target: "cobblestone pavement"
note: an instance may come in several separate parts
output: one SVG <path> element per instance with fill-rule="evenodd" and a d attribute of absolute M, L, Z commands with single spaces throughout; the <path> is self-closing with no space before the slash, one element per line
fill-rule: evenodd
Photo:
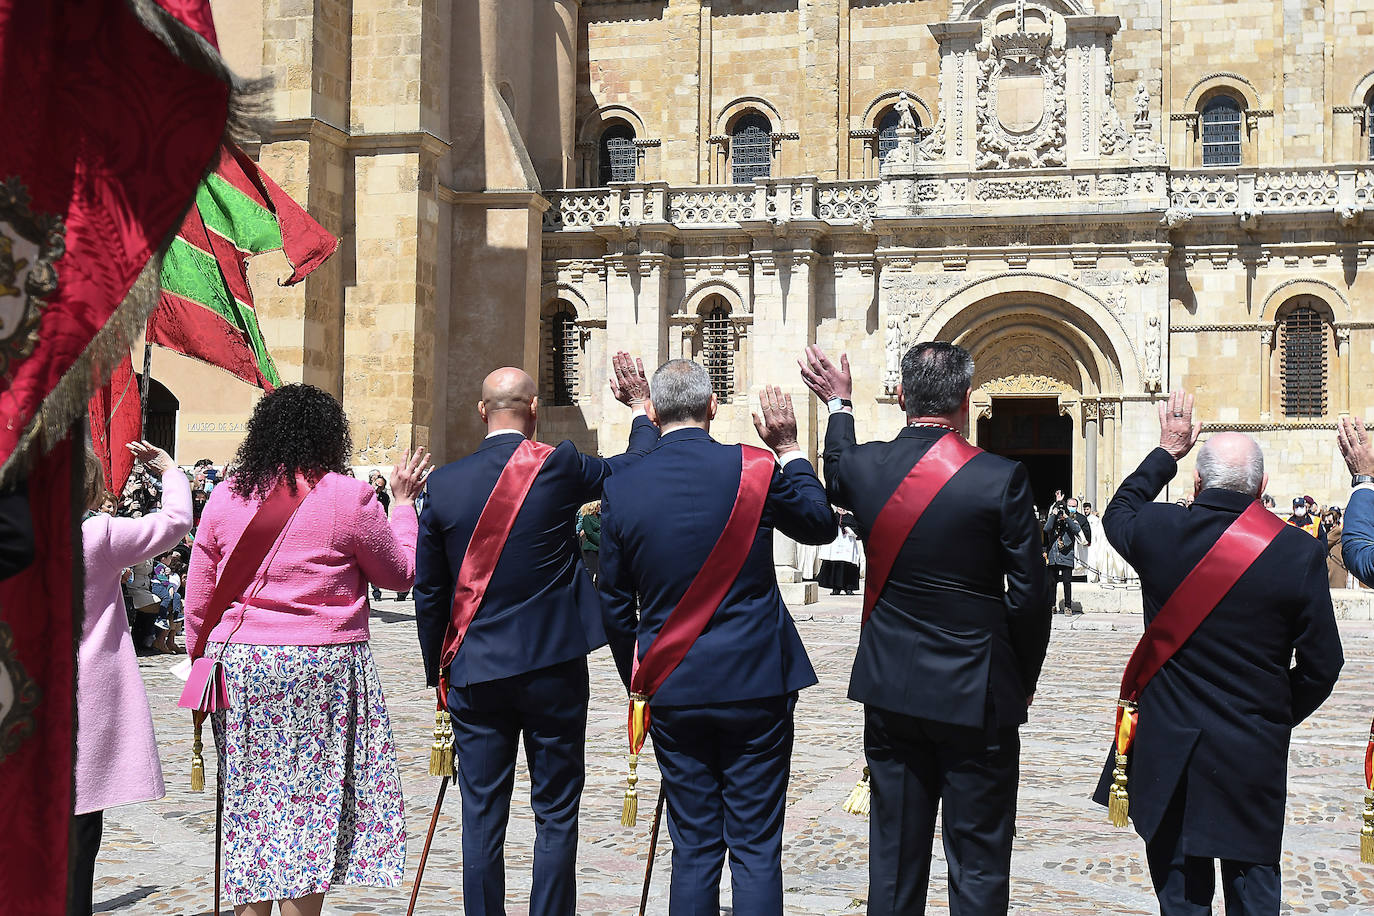
<path fill-rule="evenodd" d="M 1030 722 L 1023 730 L 1019 825 L 1013 865 L 1012 904 L 1018 914 L 1145 914 L 1157 912 L 1142 859 L 1142 845 L 1133 832 L 1109 827 L 1103 810 L 1088 800 L 1107 750 L 1116 685 L 1139 630 L 1138 616 L 1090 615 L 1073 620 L 1058 619 Z M 858 624 L 858 599 L 824 597 L 819 604 L 796 609 L 795 616 L 821 681 L 800 700 L 783 860 L 788 914 L 863 913 L 867 855 L 866 823 L 839 810 L 862 766 L 861 711 L 844 697 Z M 1284 864 L 1285 913 L 1374 912 L 1374 868 L 1359 865 L 1357 836 L 1363 747 L 1374 695 L 1362 689 L 1374 672 L 1374 626 L 1342 623 L 1347 660 L 1341 681 L 1329 702 L 1293 735 Z M 160 802 L 110 810 L 96 880 L 96 911 L 120 914 L 203 914 L 211 909 L 213 794 L 189 792 L 190 729 L 187 712 L 175 708 L 180 687 L 165 656 L 140 660 L 157 724 L 169 794 Z M 625 768 L 623 691 L 604 649 L 592 657 L 592 702 L 588 732 L 588 773 L 581 818 L 579 912 L 589 914 L 635 913 L 647 848 L 648 816 L 634 829 L 618 823 Z M 383 600 L 374 615 L 373 641 L 400 750 L 410 840 L 406 884 L 395 888 L 337 888 L 327 897 L 327 914 L 404 914 L 438 784 L 426 773 L 433 704 L 419 665 L 412 604 Z M 458 912 L 461 882 L 458 799 L 450 792 L 427 869 L 418 912 Z M 526 913 L 533 834 L 526 773 L 521 763 L 507 848 L 509 912 Z M 663 831 L 648 912 L 665 914 L 670 843 Z M 944 867 L 937 844 L 930 910 L 945 913 Z M 653 765 L 641 767 L 641 812 L 657 799 L 658 775 Z M 207 753 L 208 783 L 214 785 L 213 753 Z"/>

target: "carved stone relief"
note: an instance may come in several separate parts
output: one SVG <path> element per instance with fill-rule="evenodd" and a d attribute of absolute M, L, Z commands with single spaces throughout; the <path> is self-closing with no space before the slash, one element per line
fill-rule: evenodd
<path fill-rule="evenodd" d="M 1079 371 L 1066 354 L 1042 337 L 1022 335 L 1005 339 L 977 356 L 973 387 L 988 393 L 1028 393 L 1078 391 L 1081 385 Z"/>
<path fill-rule="evenodd" d="M 1019 22 L 1014 30 L 997 32 L 978 46 L 978 84 L 976 102 L 977 144 L 975 168 L 986 169 L 1061 166 L 1065 165 L 1066 107 L 1065 79 L 1066 61 L 1065 48 L 1055 45 L 1051 28 L 1027 28 L 1023 9 L 1018 11 Z"/>

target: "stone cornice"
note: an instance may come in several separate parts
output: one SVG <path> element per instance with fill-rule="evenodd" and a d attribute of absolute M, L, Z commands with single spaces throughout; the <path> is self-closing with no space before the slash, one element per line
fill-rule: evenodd
<path fill-rule="evenodd" d="M 541 214 L 549 209 L 551 203 L 540 192 L 521 189 L 496 189 L 477 191 L 462 191 L 440 184 L 437 198 L 442 202 L 459 205 L 483 206 L 489 209 L 528 209 Z"/>
<path fill-rule="evenodd" d="M 418 151 L 441 157 L 451 151 L 451 143 L 426 130 L 353 134 L 338 126 L 317 117 L 307 117 L 270 122 L 264 131 L 261 143 L 268 143 L 307 139 L 320 139 L 353 151 Z"/>

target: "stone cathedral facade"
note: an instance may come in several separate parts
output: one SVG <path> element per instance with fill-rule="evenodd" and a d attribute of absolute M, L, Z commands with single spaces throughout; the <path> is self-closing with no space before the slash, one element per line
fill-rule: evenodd
<path fill-rule="evenodd" d="M 860 435 L 886 438 L 903 422 L 894 395 L 901 352 L 919 340 L 949 339 L 976 357 L 973 442 L 1027 462 L 1042 505 L 1059 488 L 1102 502 L 1155 442 L 1157 400 L 1174 385 L 1194 389 L 1209 429 L 1244 429 L 1262 441 L 1279 502 L 1301 492 L 1332 502 L 1345 492 L 1332 429 L 1341 413 L 1374 414 L 1374 10 L 1363 0 L 478 0 L 455 5 L 431 0 L 222 0 L 214 11 L 239 69 L 276 77 L 277 128 L 258 152 L 265 166 L 345 240 L 341 255 L 302 291 L 277 291 L 260 279 L 264 330 L 286 374 L 339 392 L 354 419 L 359 463 L 388 464 L 400 446 L 422 441 L 450 459 L 474 444 L 477 382 L 492 366 L 516 362 L 540 377 L 542 439 L 573 438 L 589 450 L 618 451 L 629 422 L 604 385 L 614 349 L 640 353 L 648 366 L 681 355 L 705 362 L 723 403 L 715 431 L 720 440 L 755 441 L 749 414 L 759 386 L 778 383 L 798 397 L 804 442 L 818 446 L 824 412 L 805 398 L 794 361 L 808 342 L 850 354 Z M 164 360 L 159 376 L 184 403 L 183 367 Z"/>

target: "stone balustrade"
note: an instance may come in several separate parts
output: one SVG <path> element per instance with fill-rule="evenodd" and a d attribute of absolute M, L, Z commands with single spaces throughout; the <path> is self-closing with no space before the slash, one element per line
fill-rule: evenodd
<path fill-rule="evenodd" d="M 1173 170 L 1169 175 L 1170 209 L 1198 217 L 1217 215 L 1246 218 L 1262 214 L 1305 213 L 1335 213 L 1343 219 L 1352 219 L 1374 202 L 1374 166 L 1352 164 L 1324 166 Z"/>
<path fill-rule="evenodd" d="M 1138 166 L 1090 171 L 1078 169 L 1039 169 L 1032 171 L 933 172 L 910 179 L 822 182 L 812 177 L 757 179 L 751 184 L 675 187 L 662 182 L 612 184 L 609 188 L 551 191 L 543 225 L 545 232 L 584 232 L 604 228 L 664 223 L 683 228 L 743 227 L 753 222 L 817 221 L 834 226 L 864 226 L 876 218 L 950 218 L 1044 211 L 1045 204 L 1065 215 L 1113 212 L 1127 213 L 1169 210 L 1165 223 L 1171 227 L 1194 217 L 1224 216 L 1245 221 L 1266 213 L 1331 213 L 1349 222 L 1374 205 L 1374 166 L 1351 164 L 1307 167 L 1170 170 L 1160 166 Z"/>

